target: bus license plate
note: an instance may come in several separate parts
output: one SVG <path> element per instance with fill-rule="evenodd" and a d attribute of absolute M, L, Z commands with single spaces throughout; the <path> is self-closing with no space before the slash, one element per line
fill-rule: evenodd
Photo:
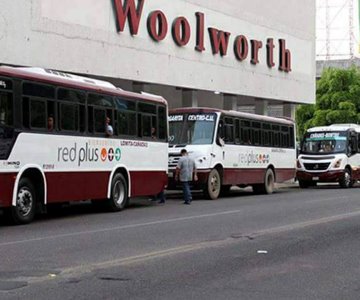
<path fill-rule="evenodd" d="M 312 177 L 312 180 L 317 181 L 319 180 L 319 177 Z"/>
<path fill-rule="evenodd" d="M 168 172 L 168 177 L 171 178 L 173 177 L 173 173 L 171 171 L 169 174 Z"/>

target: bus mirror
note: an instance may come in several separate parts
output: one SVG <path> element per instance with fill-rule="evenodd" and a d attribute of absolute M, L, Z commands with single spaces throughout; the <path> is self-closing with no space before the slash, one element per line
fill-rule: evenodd
<path fill-rule="evenodd" d="M 216 142 L 219 146 L 223 147 L 225 144 L 224 140 L 219 136 L 218 136 L 216 140 Z"/>
<path fill-rule="evenodd" d="M 352 137 L 351 140 L 351 154 L 354 154 L 358 152 L 357 141 L 356 137 Z"/>

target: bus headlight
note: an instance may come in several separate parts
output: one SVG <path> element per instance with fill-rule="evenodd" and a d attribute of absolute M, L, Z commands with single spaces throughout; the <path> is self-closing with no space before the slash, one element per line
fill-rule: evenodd
<path fill-rule="evenodd" d="M 334 164 L 333 167 L 336 168 L 340 168 L 342 161 L 342 159 L 338 159 Z"/>

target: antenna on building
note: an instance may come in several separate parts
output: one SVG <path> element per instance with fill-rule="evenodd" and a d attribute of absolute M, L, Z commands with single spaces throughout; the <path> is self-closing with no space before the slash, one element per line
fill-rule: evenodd
<path fill-rule="evenodd" d="M 334 1 L 328 0 L 316 0 L 317 8 L 317 58 L 321 60 L 342 59 L 351 59 L 355 57 L 355 45 L 357 44 L 357 40 L 355 32 L 357 26 L 354 22 L 355 16 L 355 5 L 358 5 L 356 0 L 338 0 Z"/>

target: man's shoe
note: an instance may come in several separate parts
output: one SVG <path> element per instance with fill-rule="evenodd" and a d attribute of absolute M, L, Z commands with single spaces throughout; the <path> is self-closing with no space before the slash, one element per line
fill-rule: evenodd
<path fill-rule="evenodd" d="M 188 205 L 192 204 L 189 202 L 184 202 L 184 204 Z"/>
<path fill-rule="evenodd" d="M 158 204 L 165 204 L 165 201 L 159 201 Z"/>

